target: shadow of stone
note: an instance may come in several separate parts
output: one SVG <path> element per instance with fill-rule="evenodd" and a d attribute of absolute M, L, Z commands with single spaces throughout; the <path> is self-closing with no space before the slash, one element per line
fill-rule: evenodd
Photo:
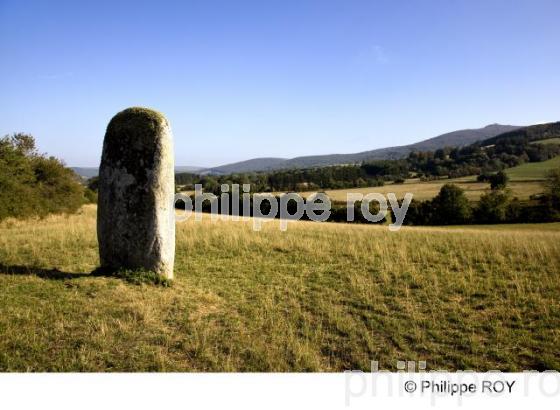
<path fill-rule="evenodd" d="M 64 272 L 57 269 L 49 269 L 31 266 L 12 265 L 8 265 L 0 263 L 0 275 L 33 275 L 41 278 L 53 280 L 72 280 L 87 277 L 91 278 L 102 277 L 119 279 L 132 284 L 149 284 L 166 286 L 171 286 L 172 281 L 159 275 L 154 272 L 141 269 L 137 270 L 129 270 L 123 269 L 117 270 L 98 267 L 90 273 L 68 272 Z"/>
<path fill-rule="evenodd" d="M 0 264 L 0 274 L 9 275 L 34 275 L 46 279 L 58 280 L 77 279 L 84 277 L 90 277 L 90 273 L 84 273 L 64 272 L 57 269 L 48 269 L 32 266 L 10 265 Z"/>

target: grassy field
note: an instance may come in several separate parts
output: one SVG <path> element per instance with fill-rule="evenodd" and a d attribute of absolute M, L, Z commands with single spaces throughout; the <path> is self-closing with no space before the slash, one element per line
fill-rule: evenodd
<path fill-rule="evenodd" d="M 549 160 L 541 162 L 532 163 L 528 163 L 515 167 L 508 169 L 505 171 L 512 181 L 518 181 L 543 180 L 548 172 L 553 169 L 560 167 L 560 155 Z"/>
<path fill-rule="evenodd" d="M 176 277 L 172 287 L 131 284 L 119 279 L 87 275 L 98 263 L 95 229 L 95 206 L 86 206 L 78 216 L 53 216 L 37 221 L 6 221 L 0 224 L 0 371 L 339 371 L 345 369 L 369 370 L 370 360 L 379 360 L 383 369 L 395 369 L 397 360 L 427 360 L 429 369 L 519 370 L 528 369 L 560 369 L 560 275 L 560 224 L 540 225 L 518 230 L 513 226 L 474 228 L 404 228 L 395 234 L 380 226 L 291 222 L 287 232 L 279 232 L 276 221 L 266 224 L 262 232 L 253 232 L 249 222 L 211 221 L 178 223 Z"/>
<path fill-rule="evenodd" d="M 534 141 L 530 143 L 535 144 L 546 144 L 544 145 L 553 144 L 560 144 L 560 138 L 549 138 L 549 139 Z"/>
<path fill-rule="evenodd" d="M 476 177 L 468 177 L 464 178 L 450 179 L 423 182 L 417 179 L 408 180 L 402 184 L 389 184 L 379 187 L 353 188 L 346 189 L 330 190 L 325 191 L 333 201 L 346 201 L 346 197 L 347 193 L 359 193 L 366 194 L 374 192 L 385 194 L 390 193 L 395 193 L 398 198 L 402 198 L 406 193 L 410 192 L 414 194 L 414 199 L 421 200 L 431 199 L 438 194 L 442 186 L 447 183 L 452 183 L 457 185 L 464 190 L 467 197 L 472 201 L 477 201 L 483 193 L 487 192 L 491 189 L 488 183 L 476 182 Z M 521 199 L 528 199 L 531 195 L 543 192 L 543 188 L 539 181 L 512 181 L 508 185 L 514 195 Z M 304 191 L 303 196 L 308 196 L 313 193 Z"/>

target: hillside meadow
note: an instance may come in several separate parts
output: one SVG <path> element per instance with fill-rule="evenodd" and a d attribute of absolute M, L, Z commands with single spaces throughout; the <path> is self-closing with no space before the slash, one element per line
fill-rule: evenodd
<path fill-rule="evenodd" d="M 547 173 L 553 169 L 560 167 L 560 156 L 558 156 L 546 161 L 527 163 L 511 168 L 505 170 L 506 174 L 514 181 L 528 181 L 529 185 L 534 179 L 536 181 L 545 179 Z"/>
<path fill-rule="evenodd" d="M 382 226 L 303 222 L 291 222 L 287 232 L 280 232 L 277 220 L 266 224 L 261 232 L 253 232 L 250 222 L 210 221 L 207 214 L 202 222 L 191 220 L 177 224 L 176 278 L 171 287 L 133 283 L 117 278 L 89 276 L 98 263 L 95 223 L 96 208 L 90 204 L 74 216 L 55 215 L 39 220 L 6 220 L 0 224 L 0 371 L 339 371 L 347 369 L 369 370 L 371 360 L 379 360 L 381 368 L 394 370 L 397 360 L 427 360 L 428 369 L 520 370 L 560 369 L 560 276 L 560 224 L 452 228 L 406 227 L 394 234 Z"/>

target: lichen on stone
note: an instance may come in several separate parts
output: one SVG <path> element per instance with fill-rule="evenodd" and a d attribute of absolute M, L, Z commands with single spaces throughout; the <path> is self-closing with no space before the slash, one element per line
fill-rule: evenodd
<path fill-rule="evenodd" d="M 162 129 L 169 125 L 163 113 L 150 109 L 141 107 L 130 107 L 116 114 L 111 120 L 108 125 L 104 141 L 103 156 L 107 161 L 114 166 L 125 168 L 139 180 L 145 183 L 147 169 L 152 168 L 157 157 L 156 153 L 161 143 L 158 137 L 162 133 Z"/>
<path fill-rule="evenodd" d="M 156 126 L 160 126 L 167 123 L 167 120 L 161 112 L 148 108 L 142 107 L 130 107 L 116 114 L 111 120 L 108 126 L 109 129 L 112 126 L 117 126 L 136 127 L 139 121 L 151 121 Z"/>

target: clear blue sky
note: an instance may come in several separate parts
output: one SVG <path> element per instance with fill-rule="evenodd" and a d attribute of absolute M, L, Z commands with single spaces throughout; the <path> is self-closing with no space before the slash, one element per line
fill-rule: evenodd
<path fill-rule="evenodd" d="M 260 156 L 292 157 L 301 155 L 352 152 L 410 143 L 455 129 L 479 127 L 495 122 L 519 125 L 560 120 L 560 2 L 556 0 L 372 1 L 345 0 L 289 1 L 186 1 L 182 2 L 26 1 L 0 0 L 0 135 L 18 131 L 33 133 L 41 150 L 64 159 L 68 165 L 97 166 L 105 128 L 112 115 L 127 106 L 140 105 L 159 109 L 169 117 L 175 136 L 176 164 L 210 166 Z"/>

